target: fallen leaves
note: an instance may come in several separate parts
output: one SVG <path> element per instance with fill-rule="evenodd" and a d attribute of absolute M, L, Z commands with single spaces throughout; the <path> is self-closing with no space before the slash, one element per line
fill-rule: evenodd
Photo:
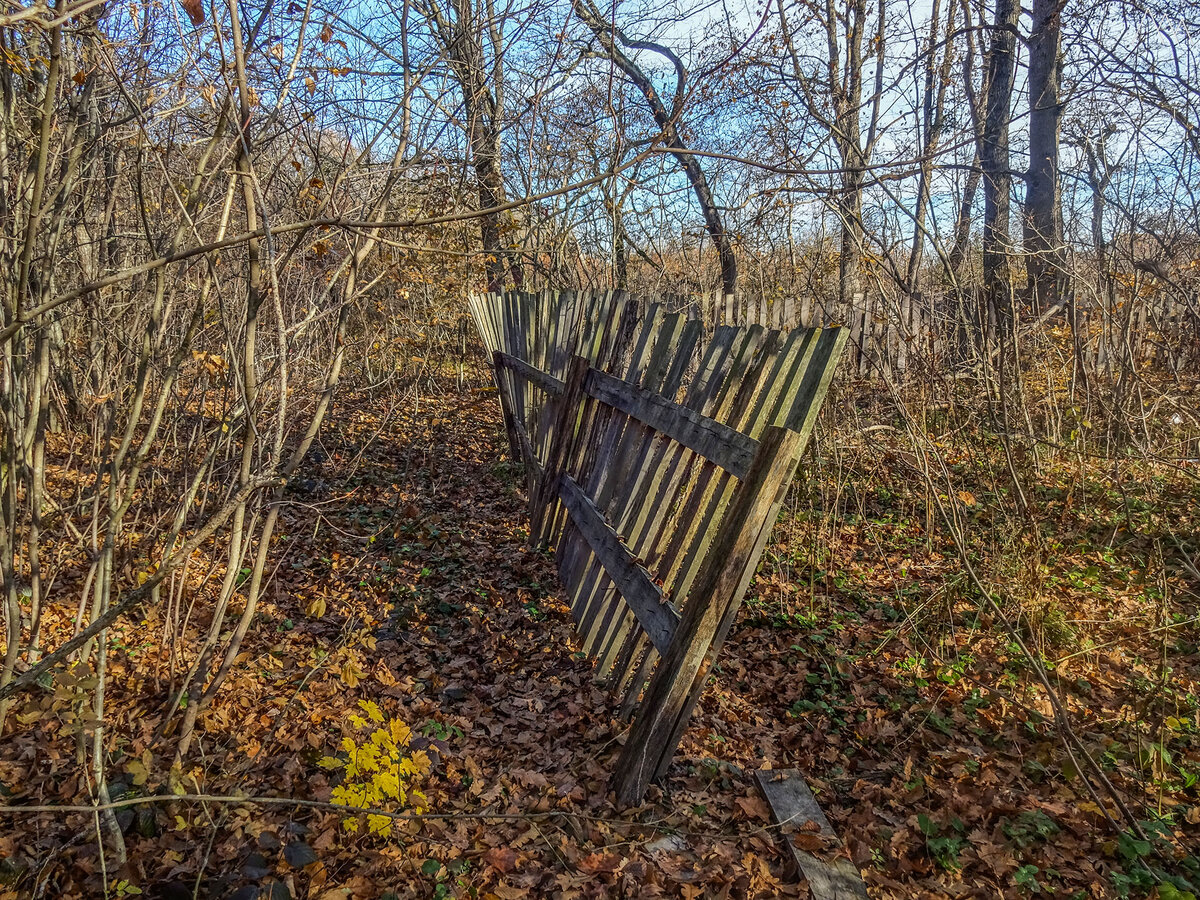
<path fill-rule="evenodd" d="M 770 819 L 770 809 L 765 799 L 757 793 L 744 797 L 736 798 L 735 803 L 749 819 L 765 822 Z"/>
<path fill-rule="evenodd" d="M 615 854 L 602 852 L 593 852 L 578 861 L 578 866 L 581 870 L 590 874 L 610 873 L 615 872 L 622 862 L 621 858 Z"/>
<path fill-rule="evenodd" d="M 127 823 L 130 853 L 146 871 L 145 887 L 195 879 L 194 848 L 213 843 L 208 877 L 226 877 L 219 897 L 245 886 L 290 883 L 305 900 L 375 900 L 387 890 L 416 899 L 444 893 L 485 897 L 780 897 L 800 891 L 783 880 L 781 835 L 746 772 L 764 765 L 801 767 L 876 897 L 1027 897 L 1013 879 L 1022 866 L 1036 865 L 1044 893 L 1109 896 L 1120 847 L 1104 856 L 1104 814 L 1068 775 L 1063 753 L 1014 659 L 954 584 L 946 557 L 866 503 L 873 519 L 823 521 L 806 533 L 784 523 L 664 783 L 638 811 L 615 809 L 606 782 L 625 726 L 576 649 L 570 616 L 559 600 L 552 560 L 525 547 L 524 502 L 512 466 L 498 461 L 503 439 L 493 402 L 466 394 L 428 397 L 390 422 L 380 419 L 382 404 L 348 394 L 335 409 L 337 428 L 283 510 L 275 581 L 224 690 L 204 713 L 200 753 L 175 772 L 156 735 L 167 690 L 156 683 L 159 662 L 114 649 L 109 713 L 132 738 L 113 750 L 112 772 L 130 792 L 235 793 L 329 801 L 341 775 L 318 765 L 343 739 L 360 700 L 373 699 L 386 714 L 408 723 L 435 763 L 428 790 L 429 808 L 446 819 L 398 820 L 390 840 L 346 834 L 336 811 L 187 803 L 146 804 L 150 819 Z M 65 674 L 54 690 L 19 710 L 0 780 L 41 798 L 80 799 L 72 731 L 87 711 L 75 708 L 79 676 Z M 1096 654 L 1073 661 L 1058 677 L 1088 681 L 1071 695 L 1086 740 L 1124 790 L 1158 808 L 1143 779 L 1164 761 L 1106 733 L 1099 721 L 1136 718 L 1130 678 L 1155 674 L 1116 654 L 1110 671 Z M 93 846 L 71 841 L 90 824 L 83 816 L 41 821 L 34 849 L 60 883 L 94 884 L 99 868 Z M 1174 708 L 1162 721 L 1181 765 L 1194 767 L 1196 722 Z M 1193 792 L 1164 791 L 1178 823 L 1200 826 L 1200 805 Z M 782 838 L 818 856 L 831 850 L 807 823 L 790 823 Z M 990 510 L 987 491 L 972 484 L 972 504 L 958 496 L 970 516 Z M 113 630 L 130 647 L 140 621 Z M 1060 831 L 1041 833 L 1032 813 L 1043 813 Z M 0 853 L 24 852 L 0 831 Z M 1003 697 L 977 687 L 1006 678 Z M 1079 598 L 1100 597 L 1081 573 Z"/>

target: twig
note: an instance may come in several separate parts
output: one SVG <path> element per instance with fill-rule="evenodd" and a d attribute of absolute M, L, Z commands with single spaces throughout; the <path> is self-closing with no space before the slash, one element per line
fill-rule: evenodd
<path fill-rule="evenodd" d="M 970 559 L 963 534 L 953 516 L 942 501 L 927 465 L 919 469 L 926 482 L 932 500 L 954 545 L 959 560 L 968 578 L 1011 640 L 1017 646 L 1045 691 L 1053 713 L 1053 721 L 1067 754 L 1093 800 L 1115 832 L 1121 834 L 1123 830 L 1109 812 L 1092 781 L 1086 776 L 1084 767 L 1080 766 L 1077 755 L 1087 762 L 1087 767 L 1109 797 L 1131 830 L 1142 840 L 1148 840 L 1146 833 L 1113 784 L 1073 731 L 1066 708 L 1040 660 L 1031 650 L 980 577 Z M 931 454 L 907 408 L 900 399 L 894 383 L 885 373 L 884 381 L 903 420 L 914 448 L 925 461 L 931 456 L 937 460 L 947 490 L 952 492 L 953 485 L 943 459 L 936 453 Z"/>
<path fill-rule="evenodd" d="M 160 565 L 147 581 L 127 594 L 73 638 L 6 685 L 0 688 L 0 701 L 32 686 L 45 672 L 62 662 L 75 650 L 82 646 L 114 622 L 125 612 L 150 596 L 153 590 L 215 532 L 240 504 L 245 503 L 254 491 L 264 487 L 278 484 L 280 479 L 273 475 L 254 479 L 240 490 L 185 544 Z"/>

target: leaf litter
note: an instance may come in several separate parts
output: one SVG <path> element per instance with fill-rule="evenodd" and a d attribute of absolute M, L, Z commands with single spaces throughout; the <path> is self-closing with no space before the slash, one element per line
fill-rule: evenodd
<path fill-rule="evenodd" d="M 163 691 L 158 662 L 138 653 L 138 630 L 156 626 L 154 609 L 116 626 L 109 673 L 110 795 L 160 799 L 119 810 L 130 860 L 121 872 L 104 871 L 89 813 L 11 815 L 0 836 L 0 896 L 94 897 L 118 882 L 159 897 L 287 897 L 338 900 L 420 897 L 807 897 L 787 873 L 781 838 L 751 777 L 753 768 L 800 768 L 875 897 L 1113 897 L 1140 892 L 1129 873 L 1155 850 L 1182 866 L 1200 852 L 1200 799 L 1192 773 L 1200 771 L 1195 625 L 1170 629 L 1175 670 L 1165 675 L 1145 604 L 1146 570 L 1086 548 L 1066 551 L 1052 565 L 1075 574 L 1058 582 L 1057 608 L 1094 621 L 1088 649 L 1054 669 L 1079 730 L 1118 788 L 1154 817 L 1159 848 L 1145 848 L 1105 828 L 1104 813 L 1082 788 L 1029 674 L 957 581 L 952 550 L 905 516 L 904 485 L 880 483 L 878 446 L 843 461 L 844 494 L 818 515 L 798 487 L 666 779 L 637 809 L 617 809 L 606 782 L 626 729 L 577 645 L 549 555 L 528 550 L 521 474 L 505 457 L 494 393 L 478 382 L 465 392 L 423 397 L 389 413 L 360 395 L 342 398 L 311 467 L 291 485 L 274 554 L 274 580 L 230 680 L 200 719 L 197 746 L 181 765 L 173 765 L 170 730 L 161 735 Z M 348 813 L 328 806 L 340 774 L 321 765 L 351 734 L 363 700 L 411 730 L 411 748 L 428 755 L 432 769 L 421 785 L 426 813 L 394 819 L 388 836 L 346 827 Z M 8 806 L 90 803 L 75 755 L 83 711 L 72 706 L 73 676 L 63 675 L 50 690 L 22 700 L 0 764 L 0 789 Z M 974 482 L 968 461 L 959 500 L 968 516 L 987 517 L 989 484 Z M 827 844 L 800 823 L 783 838 L 819 854 Z M 1084 513 L 1050 501 L 1050 514 L 1080 519 Z M 315 804 L 259 803 L 251 798 L 288 798 Z M 1186 572 L 1166 575 L 1185 591 Z"/>

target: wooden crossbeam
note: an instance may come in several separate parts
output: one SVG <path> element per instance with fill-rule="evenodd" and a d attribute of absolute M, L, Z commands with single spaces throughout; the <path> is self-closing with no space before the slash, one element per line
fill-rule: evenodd
<path fill-rule="evenodd" d="M 563 381 L 536 368 L 516 357 L 498 350 L 495 358 L 499 364 L 515 372 L 550 395 L 555 396 L 561 394 L 564 386 Z"/>
<path fill-rule="evenodd" d="M 645 568 L 634 558 L 619 536 L 579 486 L 569 475 L 563 474 L 560 478 L 560 496 L 573 522 L 591 547 L 597 558 L 650 639 L 660 652 L 670 645 L 680 619 L 679 614 L 666 602 L 662 592 Z"/>
<path fill-rule="evenodd" d="M 734 429 L 654 393 L 593 368 L 589 373 L 584 387 L 589 395 L 631 416 L 707 459 L 711 460 L 738 478 L 745 477 L 758 443 Z"/>

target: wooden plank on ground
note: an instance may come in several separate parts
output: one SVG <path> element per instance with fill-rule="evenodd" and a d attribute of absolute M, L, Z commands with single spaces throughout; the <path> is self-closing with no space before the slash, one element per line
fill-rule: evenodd
<path fill-rule="evenodd" d="M 835 845 L 841 845 L 834 831 L 798 770 L 759 770 L 754 773 L 759 786 L 770 807 L 774 821 L 781 826 L 793 824 L 802 831 L 815 828 L 819 835 Z M 826 861 L 798 847 L 786 831 L 782 836 L 799 872 L 803 874 L 809 885 L 813 900 L 865 900 L 868 896 L 860 873 L 851 860 L 841 856 Z"/>

